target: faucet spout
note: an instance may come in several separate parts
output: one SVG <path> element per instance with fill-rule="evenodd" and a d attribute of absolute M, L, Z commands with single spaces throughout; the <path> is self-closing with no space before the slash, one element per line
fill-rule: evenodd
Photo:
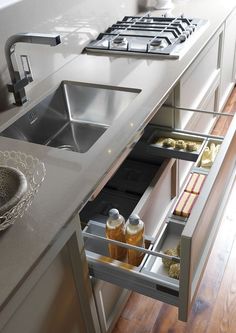
<path fill-rule="evenodd" d="M 60 35 L 53 34 L 25 33 L 21 33 L 10 36 L 7 40 L 5 46 L 5 55 L 10 76 L 11 80 L 11 84 L 8 85 L 8 91 L 13 93 L 15 98 L 15 104 L 20 106 L 27 101 L 24 87 L 31 81 L 26 74 L 22 79 L 18 68 L 14 69 L 13 63 L 12 61 L 12 57 L 15 51 L 15 44 L 20 42 L 25 43 L 29 43 L 46 45 L 55 46 L 61 43 Z"/>

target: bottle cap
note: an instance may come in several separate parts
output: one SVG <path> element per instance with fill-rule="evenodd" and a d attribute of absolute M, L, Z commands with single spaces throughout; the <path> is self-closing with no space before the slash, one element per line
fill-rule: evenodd
<path fill-rule="evenodd" d="M 132 214 L 129 218 L 129 223 L 132 225 L 138 225 L 140 220 L 140 217 L 138 215 L 134 214 Z"/>
<path fill-rule="evenodd" d="M 109 217 L 111 217 L 111 218 L 116 220 L 117 219 L 119 218 L 119 211 L 117 209 L 113 208 L 114 209 L 110 209 L 109 212 Z"/>

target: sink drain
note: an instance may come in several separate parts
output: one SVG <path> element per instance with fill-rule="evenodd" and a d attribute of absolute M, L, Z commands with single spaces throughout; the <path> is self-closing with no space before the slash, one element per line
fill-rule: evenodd
<path fill-rule="evenodd" d="M 62 145 L 55 147 L 62 150 L 75 151 L 76 151 L 74 147 L 71 145 Z"/>

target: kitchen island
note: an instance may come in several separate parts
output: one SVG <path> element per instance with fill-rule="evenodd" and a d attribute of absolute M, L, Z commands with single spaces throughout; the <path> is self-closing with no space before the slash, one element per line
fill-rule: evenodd
<path fill-rule="evenodd" d="M 0 119 L 1 132 L 22 115 L 26 113 L 44 97 L 52 91 L 63 81 L 75 81 L 131 88 L 141 91 L 121 116 L 86 153 L 80 154 L 2 137 L 0 143 L 0 151 L 10 150 L 19 151 L 35 156 L 45 163 L 46 171 L 46 177 L 31 207 L 21 220 L 2 234 L 0 239 L 1 267 L 0 279 L 1 321 L 3 332 L 9 332 L 3 328 L 13 314 L 20 305 L 41 276 L 72 237 L 69 254 L 62 254 L 66 263 L 73 252 L 73 246 L 78 247 L 83 243 L 76 245 L 73 236 L 78 234 L 79 227 L 77 215 L 100 184 L 103 184 L 104 178 L 125 150 L 137 141 L 145 127 L 176 87 L 181 83 L 186 91 L 189 85 L 183 85 L 187 80 L 182 79 L 186 73 L 191 76 L 188 71 L 192 64 L 197 62 L 209 45 L 215 45 L 215 39 L 221 40 L 224 29 L 223 24 L 233 11 L 235 6 L 234 1 L 216 1 L 196 1 L 195 0 L 177 4 L 173 11 L 177 16 L 183 11 L 186 15 L 202 17 L 209 20 L 209 25 L 187 53 L 178 60 L 169 60 L 134 57 L 120 57 L 101 55 L 97 56 L 84 54 L 80 55 L 42 82 L 29 92 L 30 101 L 23 107 L 16 107 L 2 113 Z M 220 74 L 215 74 L 215 80 L 219 85 Z M 72 263 L 71 277 L 75 269 Z M 219 109 L 223 102 L 218 101 Z M 87 292 L 91 292 L 89 285 Z M 78 259 L 74 258 L 73 263 Z"/>

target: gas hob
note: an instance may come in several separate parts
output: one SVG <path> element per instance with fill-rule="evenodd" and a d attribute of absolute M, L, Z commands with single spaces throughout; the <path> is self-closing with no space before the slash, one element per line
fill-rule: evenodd
<path fill-rule="evenodd" d="M 120 21 L 118 21 L 110 27 L 103 33 L 99 34 L 96 40 L 92 41 L 85 49 L 88 53 L 93 52 L 111 53 L 116 54 L 145 55 L 149 56 L 170 58 L 174 59 L 178 59 L 184 52 L 188 50 L 204 30 L 207 27 L 208 21 L 206 20 L 195 18 L 187 18 L 182 15 L 178 17 L 167 17 L 166 15 L 159 17 L 153 17 L 148 13 L 142 16 L 126 16 Z"/>

